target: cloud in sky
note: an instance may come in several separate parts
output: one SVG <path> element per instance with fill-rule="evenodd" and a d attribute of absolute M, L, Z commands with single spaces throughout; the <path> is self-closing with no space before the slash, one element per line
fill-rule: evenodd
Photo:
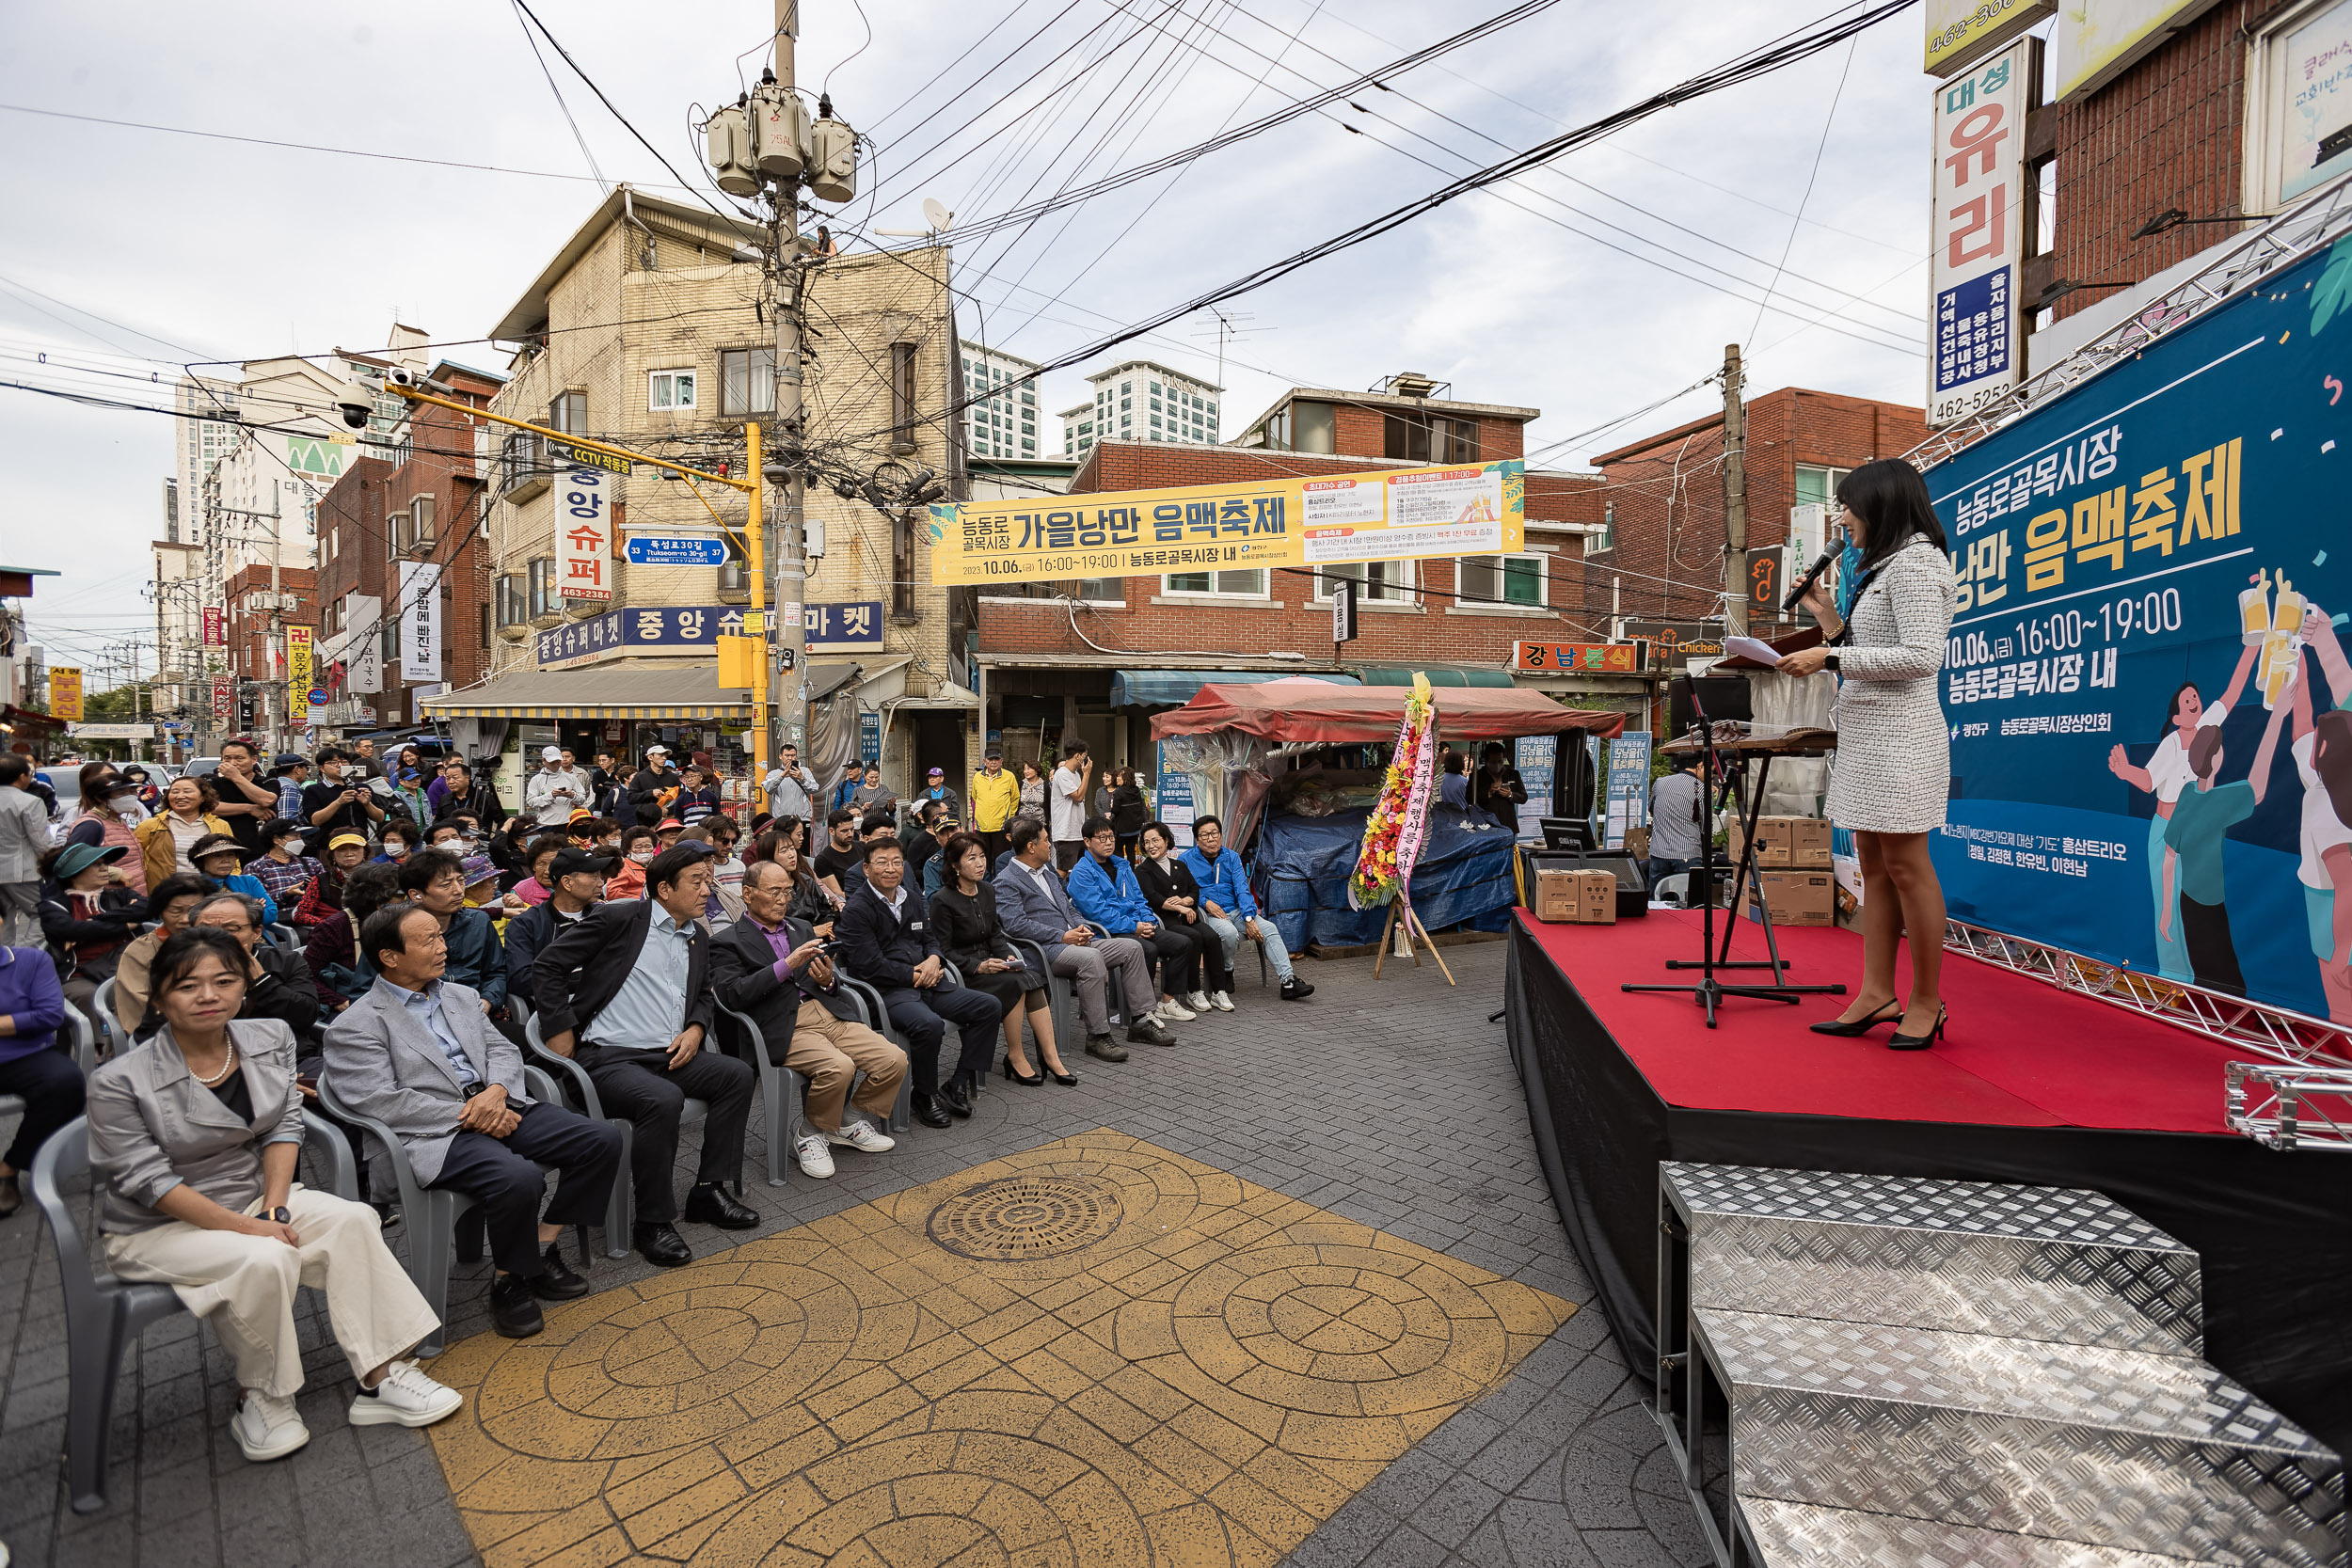
<path fill-rule="evenodd" d="M 604 176 L 660 187 L 671 179 L 543 42 L 574 136 L 511 7 L 439 2 L 354 17 L 226 0 L 200 8 L 17 8 L 6 24 L 0 102 L 159 124 L 572 175 L 565 180 L 429 167 L 0 113 L 8 226 L 0 249 L 0 377 L 168 404 L 129 355 L 232 358 L 381 344 L 395 315 L 449 341 L 485 334 L 598 198 L 580 139 Z M 1794 384 L 1916 404 L 1923 381 L 1928 103 L 1915 10 L 1788 70 L 1675 110 L 1232 303 L 1250 318 L 1225 357 L 1227 436 L 1294 383 L 1356 388 L 1406 368 L 1452 381 L 1458 398 L 1542 407 L 1530 449 L 1612 420 L 1709 374 L 1729 341 L 1746 345 L 1753 391 Z M 1042 361 L 1417 197 L 1465 171 L 1646 96 L 1810 20 L 1808 8 L 1728 0 L 1640 6 L 1565 0 L 1494 37 L 1242 145 L 957 252 L 963 335 Z M 917 229 L 925 195 L 970 220 L 1189 145 L 1494 14 L 1380 0 L 1010 0 L 991 8 L 906 0 L 810 0 L 799 73 L 879 145 L 844 227 Z M 10 562 L 61 568 L 31 603 L 38 635 L 66 663 L 152 625 L 138 594 L 171 461 L 171 420 L 0 390 L 0 507 Z M 700 171 L 688 105 L 727 102 L 760 69 L 767 5 L 654 12 L 604 0 L 533 6 L 613 103 L 690 179 Z M 1214 375 L 1217 340 L 1203 315 L 1117 351 Z M 1560 464 L 1706 411 L 1717 394 L 1706 388 L 1549 460 Z M 1046 411 L 1079 401 L 1085 365 L 1048 378 Z M 450 356 L 502 369 L 493 347 L 468 343 Z"/>

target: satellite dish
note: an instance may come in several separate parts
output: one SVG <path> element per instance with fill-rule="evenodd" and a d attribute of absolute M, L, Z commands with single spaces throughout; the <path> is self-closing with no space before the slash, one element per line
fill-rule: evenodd
<path fill-rule="evenodd" d="M 923 212 L 932 231 L 944 231 L 952 225 L 953 214 L 934 198 L 926 198 L 922 203 Z"/>

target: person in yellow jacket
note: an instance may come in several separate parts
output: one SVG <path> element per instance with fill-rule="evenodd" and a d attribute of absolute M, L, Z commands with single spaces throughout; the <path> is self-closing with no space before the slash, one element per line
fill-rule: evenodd
<path fill-rule="evenodd" d="M 135 831 L 147 887 L 151 889 L 176 873 L 196 871 L 187 855 L 192 845 L 208 834 L 230 835 L 228 821 L 212 812 L 218 800 L 209 782 L 190 774 L 175 779 L 165 797 L 163 812 L 140 823 Z"/>
<path fill-rule="evenodd" d="M 1019 814 L 1021 784 L 1017 775 L 1005 768 L 1001 749 L 991 746 L 984 754 L 984 770 L 972 774 L 968 800 L 974 828 L 980 837 L 992 867 L 1007 847 L 1006 831 L 1012 817 Z"/>

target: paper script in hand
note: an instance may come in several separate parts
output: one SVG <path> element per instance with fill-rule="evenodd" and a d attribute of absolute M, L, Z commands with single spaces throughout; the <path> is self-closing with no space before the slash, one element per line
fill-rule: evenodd
<path fill-rule="evenodd" d="M 1724 645 L 1726 655 L 1744 658 L 1768 667 L 1778 666 L 1782 656 L 1765 641 L 1743 635 L 1734 635 L 1725 638 Z"/>

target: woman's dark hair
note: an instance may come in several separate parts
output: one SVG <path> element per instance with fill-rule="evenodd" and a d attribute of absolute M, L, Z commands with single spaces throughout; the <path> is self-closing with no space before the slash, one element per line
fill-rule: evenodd
<path fill-rule="evenodd" d="M 343 911 L 355 933 L 368 916 L 396 899 L 400 894 L 399 866 L 370 863 L 355 869 L 348 877 L 343 893 Z"/>
<path fill-rule="evenodd" d="M 150 997 L 159 1011 L 162 999 L 209 954 L 219 958 L 226 969 L 243 982 L 251 975 L 254 961 L 238 940 L 220 928 L 193 926 L 163 942 L 150 970 Z"/>
<path fill-rule="evenodd" d="M 215 891 L 210 879 L 195 873 L 177 873 L 155 884 L 148 893 L 148 902 L 142 918 L 152 921 L 160 921 L 166 909 L 179 898 L 193 896 L 201 899 Z"/>
<path fill-rule="evenodd" d="M 658 835 L 652 828 L 634 824 L 621 831 L 620 847 L 625 856 L 629 851 L 632 846 L 641 840 L 650 840 L 658 843 Z"/>
<path fill-rule="evenodd" d="M 1035 774 L 1041 782 L 1045 774 L 1038 759 L 1030 758 L 1023 758 L 1019 764 L 1019 768 L 1025 770 L 1029 773 Z"/>
<path fill-rule="evenodd" d="M 2312 770 L 2318 775 L 2339 820 L 2352 822 L 2352 714 L 2339 708 L 2320 715 L 2313 722 Z"/>
<path fill-rule="evenodd" d="M 102 806 L 105 805 L 104 791 L 93 787 L 114 771 L 114 765 L 104 760 L 95 760 L 83 765 L 77 775 L 77 786 L 80 799 L 86 807 L 93 801 Z"/>
<path fill-rule="evenodd" d="M 536 816 L 526 814 L 508 818 L 504 826 L 504 836 L 511 840 L 516 839 L 529 832 L 537 830 L 538 824 Z"/>
<path fill-rule="evenodd" d="M 1933 509 L 1923 477 L 1915 467 L 1902 459 L 1887 458 L 1867 463 L 1849 473 L 1836 486 L 1836 498 L 1840 506 L 1862 522 L 1865 536 L 1860 568 L 1866 572 L 1876 568 L 1916 535 L 1926 537 L 1940 551 L 1947 549 L 1947 537 Z"/>
<path fill-rule="evenodd" d="M 2177 725 L 2181 707 L 2181 698 L 2185 695 L 2198 690 L 2197 683 L 2193 681 L 2183 681 L 2176 689 L 2168 705 L 2164 725 L 2159 732 L 2159 738 Z"/>
<path fill-rule="evenodd" d="M 1172 854 L 1176 848 L 1177 843 L 1171 829 L 1164 822 L 1155 819 L 1144 823 L 1137 832 L 1138 845 L 1143 834 L 1157 832 Z"/>
<path fill-rule="evenodd" d="M 983 849 L 983 868 L 979 879 L 984 881 L 988 875 L 985 847 L 976 834 L 967 831 L 959 831 L 946 839 L 940 851 L 944 858 L 944 868 L 948 877 L 961 878 L 960 866 L 963 856 L 974 848 Z"/>
<path fill-rule="evenodd" d="M 571 840 L 567 834 L 557 832 L 544 834 L 530 841 L 524 851 L 524 859 L 527 865 L 534 865 L 542 855 L 556 853 L 572 847 Z"/>

